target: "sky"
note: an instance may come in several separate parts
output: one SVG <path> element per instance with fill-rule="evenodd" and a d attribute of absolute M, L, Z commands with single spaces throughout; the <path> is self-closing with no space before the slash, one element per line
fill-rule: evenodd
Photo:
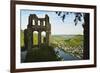
<path fill-rule="evenodd" d="M 75 34 L 73 35 L 81 34 L 82 36 L 83 32 L 83 28 L 82 25 L 84 21 L 83 18 L 81 22 L 78 22 L 77 26 L 76 27 L 74 21 L 75 17 L 74 13 L 73 13 L 66 15 L 66 17 L 64 21 L 64 23 L 61 18 L 62 17 L 60 17 L 53 11 L 46 11 L 32 10 L 20 10 L 20 15 L 21 21 L 20 19 L 21 25 L 20 23 L 21 27 L 21 30 L 23 30 L 27 28 L 28 22 L 28 18 L 30 14 L 36 14 L 38 18 L 44 18 L 46 14 L 50 17 L 49 18 L 51 26 L 51 35 L 71 35 Z"/>

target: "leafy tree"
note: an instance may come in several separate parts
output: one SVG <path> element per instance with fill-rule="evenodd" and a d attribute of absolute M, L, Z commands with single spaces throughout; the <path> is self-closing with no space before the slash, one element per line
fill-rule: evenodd
<path fill-rule="evenodd" d="M 70 12 L 65 12 L 57 11 L 56 13 L 60 18 L 61 16 L 61 18 L 64 23 L 65 18 L 66 20 L 66 15 L 71 14 L 73 13 L 75 16 L 74 20 L 73 20 L 75 24 L 75 27 L 77 25 L 80 20 L 81 23 L 82 19 L 83 17 L 84 23 L 82 24 L 83 30 L 84 28 L 83 34 L 84 32 L 84 44 L 83 55 L 83 59 L 89 59 L 89 17 L 90 17 L 89 13 L 84 13 L 74 12 L 76 13 Z"/>

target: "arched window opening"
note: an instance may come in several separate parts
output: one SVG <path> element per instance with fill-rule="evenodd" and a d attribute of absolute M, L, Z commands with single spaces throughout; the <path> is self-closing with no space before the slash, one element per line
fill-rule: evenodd
<path fill-rule="evenodd" d="M 38 31 L 34 31 L 33 34 L 33 45 L 38 45 Z"/>
<path fill-rule="evenodd" d="M 40 20 L 38 20 L 38 25 L 40 25 Z"/>
<path fill-rule="evenodd" d="M 43 21 L 43 26 L 45 26 L 45 21 Z"/>
<path fill-rule="evenodd" d="M 35 20 L 32 20 L 32 25 L 35 25 Z"/>
<path fill-rule="evenodd" d="M 42 44 L 45 43 L 46 39 L 46 32 L 44 30 L 41 34 L 41 42 Z"/>

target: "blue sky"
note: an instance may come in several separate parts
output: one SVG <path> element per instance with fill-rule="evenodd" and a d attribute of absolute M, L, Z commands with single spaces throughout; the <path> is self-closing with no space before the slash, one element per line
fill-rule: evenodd
<path fill-rule="evenodd" d="M 36 10 L 38 11 L 30 10 L 22 10 L 20 11 L 21 15 L 20 18 L 21 16 L 21 28 L 23 31 L 26 27 L 27 29 L 28 22 L 28 18 L 30 14 L 35 14 L 39 17 L 37 18 L 44 18 L 46 13 L 49 17 L 51 26 L 51 34 L 54 35 L 62 35 L 77 34 L 83 34 L 83 29 L 82 24 L 84 21 L 83 19 L 82 22 L 79 22 L 76 27 L 74 21 L 75 15 L 73 13 L 68 15 L 67 14 L 64 23 L 61 18 L 53 11 L 42 11 Z"/>

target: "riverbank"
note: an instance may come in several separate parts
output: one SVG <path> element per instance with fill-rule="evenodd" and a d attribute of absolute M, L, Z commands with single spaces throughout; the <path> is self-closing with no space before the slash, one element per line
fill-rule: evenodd
<path fill-rule="evenodd" d="M 67 53 L 63 50 L 56 47 L 55 50 L 55 52 L 57 52 L 59 56 L 63 61 L 74 60 L 80 60 L 80 59 L 74 56 L 69 53 Z"/>

